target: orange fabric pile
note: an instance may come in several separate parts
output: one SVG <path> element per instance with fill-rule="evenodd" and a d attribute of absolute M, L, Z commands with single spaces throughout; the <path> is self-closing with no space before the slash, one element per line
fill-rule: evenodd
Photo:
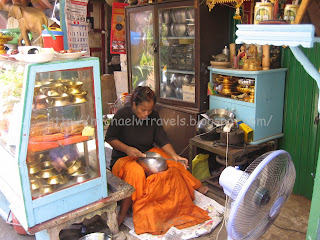
<path fill-rule="evenodd" d="M 136 162 L 136 158 L 124 157 L 117 161 L 112 170 L 113 174 L 119 177 L 134 187 L 136 191 L 132 194 L 133 206 L 132 204 L 133 214 L 133 220 L 136 234 L 148 233 L 156 235 L 163 234 L 171 227 L 174 226 L 180 229 L 192 226 L 203 222 L 210 219 L 207 212 L 197 206 L 193 203 L 194 197 L 194 190 L 200 187 L 201 183 L 198 179 L 194 178 L 190 172 L 185 169 L 181 163 L 176 163 L 175 161 L 167 160 L 168 170 L 157 174 L 154 174 L 146 178 L 144 171 L 140 165 Z M 157 152 L 165 158 L 172 158 L 167 154 L 162 150 L 158 148 L 154 148 L 149 151 Z"/>

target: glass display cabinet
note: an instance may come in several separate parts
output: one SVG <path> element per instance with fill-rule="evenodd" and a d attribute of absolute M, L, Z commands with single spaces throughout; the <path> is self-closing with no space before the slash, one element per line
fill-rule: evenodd
<path fill-rule="evenodd" d="M 104 147 L 99 64 L 98 58 L 85 58 L 80 60 L 61 61 L 38 64 L 28 64 L 10 60 L 0 60 L 0 111 L 0 151 L 2 156 L 1 160 L 0 181 L 0 206 L 3 215 L 7 215 L 10 208 L 25 230 L 43 222 L 78 208 L 107 197 L 107 186 Z"/>
<path fill-rule="evenodd" d="M 225 45 L 229 44 L 229 25 L 232 14 L 228 7 L 217 5 L 210 13 L 206 5 L 199 0 L 194 1 L 167 1 L 144 5 L 130 6 L 126 8 L 127 59 L 128 65 L 129 92 L 137 86 L 149 86 L 157 93 L 157 110 L 162 118 L 174 118 L 177 124 L 164 126 L 175 149 L 178 153 L 188 145 L 188 139 L 196 135 L 196 128 L 195 124 L 199 113 L 208 109 L 207 83 L 209 75 L 206 67 L 212 59 L 212 55 L 220 54 Z M 182 118 L 183 124 L 179 123 Z"/>

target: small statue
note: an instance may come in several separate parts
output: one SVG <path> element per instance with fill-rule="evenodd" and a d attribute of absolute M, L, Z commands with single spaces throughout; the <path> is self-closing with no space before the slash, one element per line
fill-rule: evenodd
<path fill-rule="evenodd" d="M 240 69 L 244 68 L 243 67 L 244 61 L 247 57 L 246 48 L 243 44 L 238 51 L 237 57 L 236 61 L 237 59 L 237 64 Z"/>
<path fill-rule="evenodd" d="M 257 47 L 257 46 L 253 44 L 251 45 L 250 46 L 248 52 L 247 59 L 244 60 L 243 69 L 246 70 L 256 71 L 257 70 L 261 70 L 261 59 L 258 52 Z"/>

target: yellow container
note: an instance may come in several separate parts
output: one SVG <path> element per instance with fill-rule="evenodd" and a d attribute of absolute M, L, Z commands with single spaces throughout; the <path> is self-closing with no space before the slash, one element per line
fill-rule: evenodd
<path fill-rule="evenodd" d="M 296 5 L 288 4 L 285 6 L 284 13 L 284 20 L 286 20 L 290 22 L 292 24 L 294 23 L 296 16 L 299 6 L 300 5 Z"/>
<path fill-rule="evenodd" d="M 244 137 L 245 135 L 244 139 L 246 143 L 249 143 L 253 141 L 253 129 L 252 129 L 247 125 L 244 123 L 242 123 L 244 122 L 240 120 L 238 121 L 237 122 L 237 126 L 244 131 Z"/>
<path fill-rule="evenodd" d="M 265 3 L 261 2 L 257 2 L 255 6 L 254 17 L 254 24 L 259 24 L 260 21 L 271 20 L 273 19 L 273 7 L 272 3 L 267 2 Z"/>

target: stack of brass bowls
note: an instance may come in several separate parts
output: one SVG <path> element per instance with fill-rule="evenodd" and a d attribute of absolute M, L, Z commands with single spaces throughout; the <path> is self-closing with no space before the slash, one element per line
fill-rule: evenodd
<path fill-rule="evenodd" d="M 73 103 L 82 103 L 87 102 L 86 96 L 87 94 L 87 92 L 82 89 L 83 82 L 79 82 L 79 81 L 77 82 L 70 82 L 65 85 L 66 87 L 66 91 L 69 95 L 70 93 L 70 101 Z"/>
<path fill-rule="evenodd" d="M 87 92 L 82 89 L 83 82 L 77 81 L 73 81 L 70 79 L 62 79 L 56 80 L 51 79 L 44 81 L 40 82 L 36 82 L 34 98 L 35 98 L 35 108 L 42 108 L 50 106 L 51 107 L 59 107 L 68 105 L 74 103 L 82 103 L 87 102 L 86 96 Z"/>
<path fill-rule="evenodd" d="M 54 167 L 51 163 L 50 161 L 45 161 L 41 162 L 41 170 L 38 174 L 38 177 L 43 179 L 47 179 L 52 177 L 56 175 L 58 175 L 58 173 Z"/>
<path fill-rule="evenodd" d="M 221 81 L 223 86 L 222 90 L 219 92 L 224 95 L 229 95 L 229 96 L 233 94 L 234 92 L 234 84 L 236 83 L 234 79 L 231 78 L 233 77 L 227 76 L 222 76 L 223 80 Z"/>
<path fill-rule="evenodd" d="M 244 98 L 244 101 L 254 103 L 255 85 L 254 87 L 255 81 L 254 79 L 239 79 L 238 81 L 239 85 L 237 87 L 237 91 L 242 93 L 246 93 L 249 95 Z"/>

